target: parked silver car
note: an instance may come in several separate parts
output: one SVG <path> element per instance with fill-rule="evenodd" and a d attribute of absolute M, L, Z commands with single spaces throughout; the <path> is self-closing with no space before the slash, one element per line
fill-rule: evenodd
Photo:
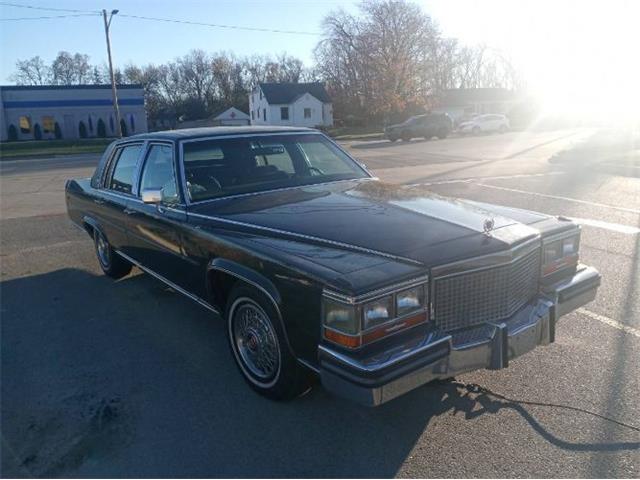
<path fill-rule="evenodd" d="M 483 115 L 479 115 L 468 121 L 462 122 L 458 127 L 458 132 L 464 134 L 479 134 L 485 132 L 498 132 L 503 133 L 509 130 L 510 126 L 508 118 L 504 115 L 498 114 L 487 114 Z"/>

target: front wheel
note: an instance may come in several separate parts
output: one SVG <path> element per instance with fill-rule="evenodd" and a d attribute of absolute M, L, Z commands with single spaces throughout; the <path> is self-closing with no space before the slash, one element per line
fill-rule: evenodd
<path fill-rule="evenodd" d="M 119 279 L 129 274 L 132 268 L 132 265 L 121 257 L 117 255 L 103 234 L 98 229 L 94 229 L 94 241 L 96 253 L 101 269 L 107 275 L 115 279 Z"/>
<path fill-rule="evenodd" d="M 280 323 L 278 313 L 272 304 L 259 291 L 239 283 L 231 292 L 226 313 L 228 336 L 233 356 L 244 378 L 254 390 L 266 397 L 276 400 L 290 400 L 308 390 L 309 383 L 306 373 L 289 351 L 284 332 Z"/>

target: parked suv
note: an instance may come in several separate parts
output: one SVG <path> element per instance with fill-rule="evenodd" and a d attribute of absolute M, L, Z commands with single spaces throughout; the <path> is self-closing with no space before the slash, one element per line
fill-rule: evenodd
<path fill-rule="evenodd" d="M 385 137 L 389 140 L 393 142 L 399 139 L 407 141 L 417 137 L 423 137 L 426 139 L 430 139 L 435 136 L 442 139 L 446 138 L 451 132 L 453 127 L 453 123 L 450 117 L 446 114 L 429 114 L 414 116 L 402 123 L 385 127 Z"/>
<path fill-rule="evenodd" d="M 497 114 L 486 114 L 484 115 L 479 115 L 468 121 L 462 122 L 458 127 L 458 131 L 463 134 L 473 133 L 474 134 L 479 134 L 483 132 L 496 132 L 505 133 L 510 127 L 509 120 L 505 115 Z"/>

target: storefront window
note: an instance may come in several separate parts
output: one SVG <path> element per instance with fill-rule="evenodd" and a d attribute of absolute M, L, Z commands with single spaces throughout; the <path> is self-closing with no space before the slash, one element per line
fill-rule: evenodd
<path fill-rule="evenodd" d="M 42 124 L 43 132 L 46 133 L 54 133 L 55 127 L 55 122 L 54 117 L 50 116 L 43 116 L 42 119 Z"/>
<path fill-rule="evenodd" d="M 31 121 L 30 117 L 26 116 L 21 116 L 19 119 L 19 125 L 21 133 L 26 134 L 31 133 Z"/>

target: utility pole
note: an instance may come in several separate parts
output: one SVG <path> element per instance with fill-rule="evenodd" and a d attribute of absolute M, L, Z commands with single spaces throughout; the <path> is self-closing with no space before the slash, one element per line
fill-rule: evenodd
<path fill-rule="evenodd" d="M 112 10 L 108 16 L 107 11 L 103 9 L 103 16 L 108 56 L 110 76 L 112 91 L 113 106 L 114 108 L 116 124 L 117 125 L 116 130 L 119 138 L 122 138 L 122 131 L 120 114 L 115 79 L 112 62 L 111 47 L 110 43 L 109 28 L 113 15 L 117 14 L 119 10 Z"/>

